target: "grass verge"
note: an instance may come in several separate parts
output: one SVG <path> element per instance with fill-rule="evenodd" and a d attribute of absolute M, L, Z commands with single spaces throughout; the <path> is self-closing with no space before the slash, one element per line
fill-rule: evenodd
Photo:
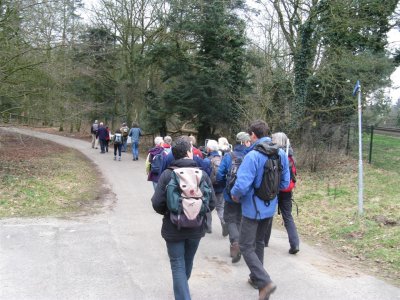
<path fill-rule="evenodd" d="M 101 186 L 100 177 L 96 168 L 88 159 L 79 152 L 53 143 L 26 136 L 17 136 L 3 133 L 0 137 L 1 146 L 0 151 L 0 218 L 13 217 L 56 216 L 67 216 L 73 213 L 82 213 L 92 211 L 98 207 Z"/>
<path fill-rule="evenodd" d="M 295 216 L 295 222 L 302 237 L 309 240 L 318 241 L 340 255 L 346 254 L 351 260 L 360 261 L 367 271 L 400 286 L 400 208 L 399 204 L 400 196 L 399 173 L 391 170 L 383 170 L 368 164 L 364 164 L 364 212 L 363 216 L 358 216 L 358 161 L 347 158 L 340 158 L 336 156 L 330 160 L 336 162 L 336 166 L 330 166 L 330 169 L 316 173 L 300 172 L 298 183 L 294 194 L 295 200 L 299 206 L 299 216 Z M 386 159 L 390 160 L 390 153 Z"/>

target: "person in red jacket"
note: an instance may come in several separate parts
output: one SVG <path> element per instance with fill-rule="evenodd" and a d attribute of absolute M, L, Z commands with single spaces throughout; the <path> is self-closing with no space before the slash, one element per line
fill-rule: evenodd
<path fill-rule="evenodd" d="M 192 136 L 189 136 L 191 142 L 193 147 L 193 155 L 201 158 L 202 160 L 204 157 L 201 151 L 197 148 L 196 147 L 197 143 L 195 142 L 197 142 L 195 137 L 191 135 Z"/>
<path fill-rule="evenodd" d="M 296 172 L 295 161 L 293 157 L 293 151 L 289 144 L 289 140 L 284 132 L 278 132 L 273 134 L 272 135 L 272 142 L 276 144 L 283 149 L 287 153 L 289 162 L 290 177 L 290 181 L 289 186 L 285 189 L 280 191 L 278 195 L 278 208 L 282 216 L 284 223 L 285 228 L 287 232 L 290 246 L 289 253 L 292 254 L 296 254 L 299 250 L 299 238 L 297 230 L 292 214 L 292 206 L 293 190 L 295 186 L 296 182 Z M 267 232 L 265 236 L 265 245 L 267 248 L 270 237 L 272 226 L 272 221 L 268 228 Z"/>

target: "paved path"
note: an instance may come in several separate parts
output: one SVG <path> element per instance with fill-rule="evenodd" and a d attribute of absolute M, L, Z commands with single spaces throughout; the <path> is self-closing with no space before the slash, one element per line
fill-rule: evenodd
<path fill-rule="evenodd" d="M 100 155 L 97 150 L 91 149 L 89 142 L 20 129 L 8 129 L 47 139 L 79 150 L 96 163 L 116 197 L 117 201 L 111 208 L 100 214 L 66 219 L 51 218 L 29 219 L 0 219 L 0 299 L 173 299 L 171 273 L 165 244 L 160 234 L 162 216 L 155 213 L 151 206 L 152 185 L 146 181 L 143 160 L 132 161 L 130 155 L 123 156 L 123 162 L 113 161 L 111 153 Z M 400 299 L 400 289 L 352 268 L 346 264 L 314 247 L 302 243 L 300 252 L 295 256 L 289 255 L 287 238 L 284 232 L 274 230 L 265 257 L 265 264 L 278 289 L 270 299 L 375 299 Z M 193 300 L 210 299 L 257 299 L 258 292 L 247 284 L 248 270 L 243 260 L 233 266 L 228 256 L 228 239 L 222 237 L 219 224 L 215 221 L 212 234 L 202 239 L 195 260 L 192 277 L 189 282 Z"/>

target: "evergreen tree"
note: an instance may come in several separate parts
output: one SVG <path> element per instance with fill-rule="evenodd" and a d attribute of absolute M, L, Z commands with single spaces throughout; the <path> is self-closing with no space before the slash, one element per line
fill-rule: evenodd
<path fill-rule="evenodd" d="M 199 141 L 203 140 L 217 134 L 217 129 L 221 129 L 228 134 L 230 129 L 236 130 L 235 125 L 239 123 L 242 116 L 239 109 L 240 102 L 243 101 L 243 94 L 248 87 L 247 78 L 245 45 L 246 41 L 244 30 L 245 26 L 242 20 L 235 14 L 235 10 L 243 7 L 242 2 L 216 1 L 189 2 L 183 7 L 183 3 L 178 1 L 170 2 L 171 10 L 166 21 L 169 30 L 169 40 L 153 49 L 159 55 L 162 51 L 164 59 L 158 62 L 162 65 L 163 78 L 166 88 L 161 95 L 166 107 L 176 114 L 182 122 L 192 120 L 198 132 Z"/>

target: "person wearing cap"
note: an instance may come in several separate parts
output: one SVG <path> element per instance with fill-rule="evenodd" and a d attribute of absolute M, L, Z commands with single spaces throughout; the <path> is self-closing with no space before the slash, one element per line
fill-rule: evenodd
<path fill-rule="evenodd" d="M 224 200 L 224 210 L 223 217 L 227 226 L 228 236 L 229 234 L 230 250 L 230 255 L 232 258 L 232 263 L 236 263 L 240 260 L 241 256 L 239 245 L 239 234 L 241 218 L 242 218 L 241 205 L 235 202 L 231 199 L 227 184 L 227 179 L 229 182 L 231 176 L 234 176 L 232 168 L 233 162 L 235 167 L 238 167 L 243 159 L 247 151 L 245 150 L 251 145 L 249 133 L 244 132 L 239 132 L 236 136 L 236 144 L 234 147 L 233 151 L 223 156 L 220 166 L 217 173 L 217 181 L 222 182 L 225 187 L 223 192 Z"/>

